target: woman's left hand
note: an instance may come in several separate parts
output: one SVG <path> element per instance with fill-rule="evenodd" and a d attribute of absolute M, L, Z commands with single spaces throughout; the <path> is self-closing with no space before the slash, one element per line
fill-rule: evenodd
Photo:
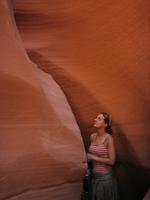
<path fill-rule="evenodd" d="M 87 155 L 87 159 L 90 160 L 95 160 L 96 158 L 96 156 L 92 154 L 88 153 Z"/>

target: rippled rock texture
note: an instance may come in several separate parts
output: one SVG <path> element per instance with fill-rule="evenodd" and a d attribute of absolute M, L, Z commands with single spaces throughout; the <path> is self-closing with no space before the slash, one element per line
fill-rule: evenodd
<path fill-rule="evenodd" d="M 74 116 L 63 92 L 50 75 L 37 68 L 37 67 L 28 57 L 24 48 L 16 27 L 11 6 L 7 1 L 3 0 L 0 3 L 0 54 L 0 114 L 0 199 L 3 200 L 9 199 L 14 200 L 30 200 L 67 199 L 80 199 L 81 187 L 83 174 L 86 167 L 85 162 L 85 152 L 80 131 L 75 120 Z"/>
<path fill-rule="evenodd" d="M 1 8 L 4 13 L 7 9 L 7 14 L 0 14 L 6 18 L 1 18 L 1 23 L 8 28 L 2 31 L 5 41 L 2 37 L 1 56 L 6 68 L 2 67 L 8 75 L 15 76 L 13 80 L 14 87 L 11 79 L 7 76 L 2 75 L 3 83 L 10 82 L 7 91 L 2 83 L 1 85 L 4 97 L 1 98 L 2 118 L 6 124 L 3 138 L 9 137 L 15 134 L 6 134 L 9 122 L 15 121 L 20 128 L 15 133 L 17 134 L 16 139 L 11 140 L 8 138 L 6 141 L 2 138 L 4 145 L 3 151 L 4 159 L 8 159 L 6 170 L 10 165 L 10 161 L 12 157 L 8 152 L 12 149 L 11 144 L 7 145 L 7 152 L 6 147 L 7 140 L 21 143 L 20 140 L 26 141 L 30 138 L 31 133 L 27 137 L 23 135 L 32 132 L 32 128 L 23 129 L 21 125 L 25 121 L 37 124 L 49 123 L 51 121 L 50 127 L 38 128 L 39 135 L 36 139 L 42 141 L 38 138 L 45 137 L 48 142 L 44 142 L 44 146 L 51 148 L 57 144 L 65 144 L 74 138 L 77 131 L 78 139 L 76 144 L 70 143 L 74 149 L 70 150 L 66 149 L 69 155 L 76 154 L 79 166 L 75 167 L 79 173 L 78 178 L 81 177 L 82 168 L 80 164 L 83 160 L 84 154 L 81 139 L 73 118 L 70 118 L 71 112 L 62 105 L 61 102 L 67 102 L 58 99 L 59 105 L 51 97 L 57 90 L 51 86 L 53 82 L 50 76 L 56 81 L 63 91 L 80 127 L 86 150 L 88 149 L 89 140 L 89 136 L 92 131 L 92 125 L 95 115 L 100 111 L 106 111 L 110 113 L 113 119 L 114 125 L 114 135 L 116 144 L 117 156 L 116 172 L 119 184 L 122 199 L 135 200 L 141 200 L 148 190 L 149 184 L 148 172 L 150 165 L 149 153 L 150 127 L 150 70 L 149 66 L 150 58 L 149 52 L 150 34 L 150 28 L 149 24 L 150 14 L 150 2 L 147 0 L 130 0 L 116 1 L 108 0 L 104 1 L 88 0 L 35 0 L 12 0 L 14 10 L 15 18 L 23 44 L 14 35 L 15 24 L 9 24 L 8 21 L 12 13 L 4 5 L 4 0 L 1 2 Z M 49 160 L 49 156 L 45 158 L 38 155 L 36 159 L 37 164 L 32 167 L 28 163 L 24 168 L 24 173 L 18 171 L 16 165 L 9 168 L 11 176 L 22 173 L 25 181 L 18 181 L 12 188 L 10 179 L 4 175 L 1 182 L 6 181 L 8 184 L 7 192 L 18 191 L 17 184 L 19 184 L 22 190 L 27 191 L 28 199 L 46 199 L 44 191 L 35 190 L 37 195 L 36 198 L 32 190 L 30 195 L 29 185 L 34 190 L 38 184 L 40 188 L 42 182 L 54 185 L 56 173 L 52 171 L 56 169 L 53 163 L 58 162 L 57 166 L 67 166 L 70 163 L 69 158 L 73 160 L 70 169 L 74 166 L 78 165 L 74 158 L 67 155 L 63 163 L 59 160 L 61 156 L 54 161 Z M 52 186 L 49 191 L 54 190 L 52 197 L 54 199 L 63 199 L 63 196 L 69 199 L 79 199 L 75 191 L 80 189 L 68 183 L 68 192 L 66 184 L 61 184 L 56 193 Z M 53 112 L 55 108 L 61 113 L 61 109 L 67 110 L 70 114 L 68 118 L 63 112 L 59 118 L 66 126 L 66 116 L 72 129 L 70 139 L 61 135 L 57 124 L 58 112 L 54 118 Z M 33 156 L 35 150 L 29 148 L 28 145 L 41 150 L 41 154 L 52 151 L 40 149 L 40 144 L 34 138 L 26 147 Z M 39 173 L 28 180 L 34 180 L 34 183 L 28 183 L 26 174 L 37 170 L 32 170 L 37 166 Z M 17 144 L 15 147 L 19 153 L 23 151 L 22 143 L 19 148 Z M 30 86 L 34 83 L 37 89 L 34 94 Z M 53 145 L 49 145 L 49 137 L 54 137 Z M 40 136 L 45 129 L 51 134 Z M 55 135 L 59 134 L 59 141 L 55 141 Z M 28 54 L 29 58 L 25 56 L 24 47 Z M 49 75 L 37 70 L 38 67 Z M 37 131 L 33 130 L 33 136 L 37 135 Z M 70 177 L 74 171 L 68 170 Z M 10 113 L 14 113 L 13 109 L 15 109 L 17 114 L 10 115 Z M 18 100 L 12 100 L 12 94 Z M 57 177 L 57 180 L 69 180 Z M 42 163 L 43 170 L 41 170 L 39 163 Z M 47 178 L 41 180 L 38 176 Z M 5 33 L 10 33 L 9 38 Z M 7 60 L 6 56 L 5 49 L 7 49 Z M 17 139 L 19 134 L 22 139 Z M 15 48 L 19 48 L 16 54 Z M 59 149 L 58 152 L 66 152 Z M 60 173 L 60 167 L 56 170 Z M 41 93 L 38 91 L 42 86 Z M 33 65 L 31 61 L 38 65 Z M 26 81 L 22 84 L 22 79 Z M 14 93 L 12 88 L 16 88 Z M 3 101 L 7 99 L 7 104 Z M 11 126 L 10 131 L 14 131 Z M 20 162 L 27 163 L 25 160 Z M 44 98 L 42 92 L 44 89 Z M 22 160 L 25 157 L 21 155 Z M 63 194 L 60 198 L 59 194 Z M 16 74 L 19 79 L 16 79 Z M 67 131 L 62 132 L 67 134 Z M 78 148 L 80 152 L 76 151 Z"/>

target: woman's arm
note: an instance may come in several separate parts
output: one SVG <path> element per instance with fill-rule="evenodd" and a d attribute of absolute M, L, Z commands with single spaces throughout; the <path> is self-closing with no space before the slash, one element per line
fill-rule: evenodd
<path fill-rule="evenodd" d="M 108 151 L 109 157 L 107 158 L 103 158 L 89 153 L 88 155 L 88 159 L 90 159 L 104 164 L 113 165 L 115 162 L 116 156 L 114 143 L 113 138 L 114 137 L 110 136 L 106 139 L 108 140 L 108 145 L 107 143 L 108 147 Z"/>
<path fill-rule="evenodd" d="M 97 133 L 92 133 L 90 137 L 90 141 L 91 143 L 96 139 L 97 135 Z"/>

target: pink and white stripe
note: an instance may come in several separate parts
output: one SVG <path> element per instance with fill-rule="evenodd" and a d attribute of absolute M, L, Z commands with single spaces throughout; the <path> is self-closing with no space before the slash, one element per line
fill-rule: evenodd
<path fill-rule="evenodd" d="M 89 151 L 90 153 L 103 158 L 107 158 L 109 157 L 108 150 L 107 146 L 106 145 L 102 143 L 103 144 L 96 144 L 92 143 L 89 148 Z M 99 162 L 94 161 L 93 164 L 93 172 L 96 173 L 106 173 L 111 171 L 111 166 L 104 164 L 102 164 Z"/>

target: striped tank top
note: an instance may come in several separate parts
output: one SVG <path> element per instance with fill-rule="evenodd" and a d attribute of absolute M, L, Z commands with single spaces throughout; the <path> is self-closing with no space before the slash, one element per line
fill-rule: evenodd
<path fill-rule="evenodd" d="M 89 151 L 90 153 L 103 158 L 107 158 L 109 157 L 108 150 L 107 145 L 106 147 L 105 140 L 106 140 L 108 136 L 106 136 L 106 137 L 102 143 L 98 144 L 97 144 L 93 142 L 91 144 L 89 148 Z M 93 173 L 107 173 L 111 171 L 111 166 L 106 164 L 102 164 L 102 163 L 95 161 L 93 161 Z"/>

